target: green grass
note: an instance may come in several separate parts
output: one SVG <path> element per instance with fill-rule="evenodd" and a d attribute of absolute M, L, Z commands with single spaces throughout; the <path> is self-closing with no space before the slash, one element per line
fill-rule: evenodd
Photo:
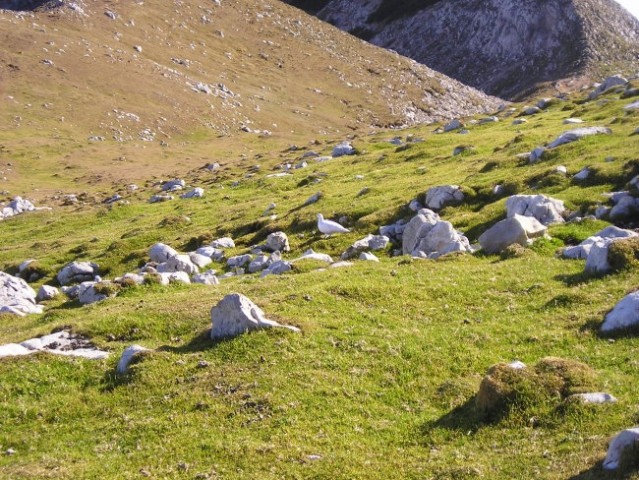
<path fill-rule="evenodd" d="M 67 325 L 113 354 L 104 362 L 43 355 L 0 360 L 0 453 L 14 448 L 14 455 L 0 455 L 0 476 L 13 479 L 54 478 L 240 478 L 557 479 L 639 478 L 638 474 L 608 475 L 599 468 L 611 436 L 637 423 L 637 337 L 625 336 L 612 340 L 596 335 L 604 314 L 637 283 L 635 264 L 602 278 L 583 275 L 584 262 L 556 258 L 557 247 L 575 244 L 608 224 L 600 220 L 551 227 L 552 239 L 539 241 L 526 254 L 503 258 L 478 254 L 446 257 L 436 261 L 411 260 L 382 252 L 380 263 L 358 262 L 345 269 L 325 269 L 318 262 L 301 262 L 286 276 L 236 276 L 216 286 L 142 286 L 123 289 L 116 297 L 85 308 L 61 298 L 50 302 L 43 316 L 0 317 L 0 342 L 17 342 Z M 0 230 L 0 265 L 6 270 L 27 258 L 35 258 L 48 274 L 33 286 L 52 282 L 58 269 L 73 259 L 96 261 L 107 279 L 133 270 L 147 259 L 148 248 L 159 240 L 182 251 L 201 237 L 233 236 L 238 246 L 227 255 L 244 253 L 275 230 L 288 232 L 293 259 L 309 248 L 337 257 L 354 241 L 410 213 L 405 206 L 437 184 L 460 184 L 469 194 L 465 204 L 444 209 L 440 214 L 476 241 L 481 232 L 505 216 L 505 198 L 491 194 L 494 184 L 508 184 L 514 193 L 551 193 L 572 208 L 588 209 L 605 200 L 601 194 L 624 185 L 633 176 L 639 137 L 629 137 L 634 125 L 615 122 L 612 133 L 558 148 L 538 165 L 521 165 L 514 156 L 551 140 L 567 128 L 560 123 L 567 115 L 561 102 L 519 127 L 510 126 L 510 119 L 476 127 L 461 142 L 456 133 L 433 134 L 434 125 L 403 131 L 425 139 L 402 152 L 388 142 L 398 131 L 356 136 L 353 142 L 362 154 L 316 163 L 285 178 L 265 178 L 278 163 L 297 160 L 300 154 L 269 145 L 251 145 L 262 158 L 229 163 L 220 176 L 197 170 L 170 171 L 206 188 L 205 199 L 150 205 L 146 201 L 156 189 L 144 185 L 128 205 L 63 207 L 4 220 Z M 618 397 L 619 403 L 602 406 L 541 404 L 525 406 L 494 422 L 481 421 L 473 405 L 480 383 L 489 366 L 518 359 L 532 366 L 548 355 L 581 362 L 595 370 L 597 387 Z M 253 333 L 217 343 L 209 341 L 210 309 L 229 292 L 242 292 L 258 304 L 270 318 L 301 328 L 302 334 L 276 330 Z M 609 104 L 580 104 L 580 116 L 595 125 L 622 114 L 623 102 L 609 95 Z M 121 378 L 114 373 L 120 353 L 133 342 L 154 349 Z M 345 216 L 352 233 L 323 239 L 315 229 L 315 213 L 334 219 Z M 588 165 L 598 173 L 584 184 L 548 176 L 561 163 L 573 174 Z M 192 138 L 191 155 L 205 157 L 209 137 Z M 453 147 L 462 143 L 473 144 L 474 152 L 452 158 Z M 320 202 L 303 208 L 304 201 L 319 190 L 324 194 Z M 262 167 L 254 177 L 244 178 L 248 168 L 258 162 Z M 273 201 L 275 220 L 261 215 Z"/>

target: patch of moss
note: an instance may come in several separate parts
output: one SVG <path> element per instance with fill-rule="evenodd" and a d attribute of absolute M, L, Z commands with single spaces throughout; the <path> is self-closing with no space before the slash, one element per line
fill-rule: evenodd
<path fill-rule="evenodd" d="M 639 237 L 634 237 L 632 238 L 623 239 L 613 242 L 608 249 L 608 261 L 611 266 L 613 271 L 617 272 L 627 270 L 636 269 L 639 265 Z"/>

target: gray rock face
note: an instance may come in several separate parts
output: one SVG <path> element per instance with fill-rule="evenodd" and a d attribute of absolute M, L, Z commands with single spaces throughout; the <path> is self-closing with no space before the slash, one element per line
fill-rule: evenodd
<path fill-rule="evenodd" d="M 211 311 L 211 319 L 212 325 L 211 334 L 211 338 L 215 340 L 225 338 L 234 337 L 243 333 L 253 330 L 276 327 L 286 328 L 296 332 L 300 331 L 297 327 L 285 326 L 266 318 L 263 311 L 247 297 L 238 293 L 233 293 L 224 297 Z"/>
<path fill-rule="evenodd" d="M 444 132 L 448 132 L 452 131 L 457 130 L 464 127 L 464 124 L 459 119 L 455 119 L 450 122 L 444 126 Z"/>
<path fill-rule="evenodd" d="M 233 240 L 231 238 L 227 237 L 223 237 L 213 241 L 210 246 L 214 248 L 221 249 L 231 248 L 235 248 L 235 244 Z"/>
<path fill-rule="evenodd" d="M 88 281 L 93 281 L 97 274 L 98 274 L 99 268 L 97 264 L 89 262 L 71 262 L 62 268 L 62 269 L 57 275 L 58 282 L 63 286 L 75 283 L 80 283 Z"/>
<path fill-rule="evenodd" d="M 459 251 L 463 252 L 467 252 L 471 251 L 468 239 L 460 233 L 455 230 L 450 222 L 442 221 L 437 214 L 427 209 L 422 209 L 408 224 L 403 233 L 402 250 L 404 254 L 410 254 L 414 256 L 424 256 L 430 258 L 436 258 L 445 254 Z"/>
<path fill-rule="evenodd" d="M 206 247 L 201 247 L 196 250 L 195 254 L 204 256 L 209 258 L 214 261 L 221 261 L 224 257 L 224 250 L 210 246 L 204 246 Z"/>
<path fill-rule="evenodd" d="M 116 370 L 117 374 L 127 374 L 129 366 L 137 356 L 139 356 L 142 352 L 146 352 L 151 351 L 147 348 L 143 347 L 139 345 L 131 345 L 124 350 L 117 365 Z"/>
<path fill-rule="evenodd" d="M 262 254 L 255 257 L 249 264 L 248 269 L 249 273 L 254 273 L 266 269 L 270 264 L 270 256 Z"/>
<path fill-rule="evenodd" d="M 623 330 L 629 328 L 639 326 L 639 291 L 635 291 L 627 295 L 606 315 L 603 323 L 600 328 L 601 332 L 607 333 L 619 330 Z"/>
<path fill-rule="evenodd" d="M 365 237 L 357 241 L 346 250 L 341 256 L 342 261 L 357 257 L 363 252 L 371 250 L 375 251 L 385 249 L 391 240 L 387 237 L 382 235 L 372 235 L 370 234 Z"/>
<path fill-rule="evenodd" d="M 605 470 L 615 470 L 619 468 L 623 457 L 626 453 L 634 452 L 639 444 L 639 428 L 631 428 L 621 432 L 611 441 L 605 458 L 602 465 Z"/>
<path fill-rule="evenodd" d="M 29 201 L 17 195 L 9 204 L 0 211 L 0 218 L 6 218 L 21 214 L 22 213 L 36 210 L 36 207 Z"/>
<path fill-rule="evenodd" d="M 570 130 L 563 133 L 552 142 L 548 144 L 548 148 L 553 148 L 576 141 L 580 139 L 588 136 L 605 134 L 608 135 L 612 133 L 611 129 L 606 127 L 594 126 L 592 127 L 586 127 Z"/>
<path fill-rule="evenodd" d="M 589 99 L 594 99 L 611 88 L 621 86 L 625 86 L 628 82 L 628 80 L 620 75 L 614 75 L 604 80 L 596 89 L 589 94 Z"/>
<path fill-rule="evenodd" d="M 273 251 L 286 252 L 290 251 L 289 241 L 287 235 L 282 231 L 269 234 L 266 240 L 266 246 L 268 250 Z"/>
<path fill-rule="evenodd" d="M 425 202 L 427 208 L 437 211 L 449 205 L 456 205 L 464 201 L 464 195 L 459 186 L 455 185 L 448 185 L 446 186 L 439 186 L 431 188 L 427 191 Z"/>
<path fill-rule="evenodd" d="M 268 275 L 272 274 L 279 275 L 287 272 L 293 270 L 290 262 L 282 260 L 278 260 L 276 261 L 272 261 L 265 270 L 263 270 L 260 276 L 262 278 Z"/>
<path fill-rule="evenodd" d="M 50 300 L 58 296 L 60 292 L 57 288 L 52 286 L 46 285 L 42 285 L 38 291 L 36 298 L 36 301 L 39 302 Z"/>
<path fill-rule="evenodd" d="M 625 192 L 620 195 L 613 196 L 612 199 L 614 205 L 609 212 L 610 220 L 623 220 L 639 213 L 639 198 L 636 198 Z"/>
<path fill-rule="evenodd" d="M 252 256 L 249 254 L 245 254 L 231 257 L 227 259 L 227 266 L 230 268 L 242 267 L 252 261 Z"/>
<path fill-rule="evenodd" d="M 192 277 L 192 282 L 195 283 L 207 285 L 217 285 L 220 283 L 218 278 L 213 270 L 209 270 L 209 271 L 197 274 Z"/>
<path fill-rule="evenodd" d="M 526 217 L 516 214 L 511 217 L 499 222 L 482 234 L 479 238 L 479 243 L 484 251 L 491 254 L 500 252 L 510 245 L 517 244 L 524 246 L 528 246 L 531 240 L 538 237 L 543 236 L 547 228 L 533 217 Z"/>
<path fill-rule="evenodd" d="M 357 152 L 350 142 L 346 141 L 335 146 L 332 151 L 332 157 L 336 158 L 339 157 L 349 155 L 355 155 Z"/>
<path fill-rule="evenodd" d="M 509 198 L 506 203 L 507 211 L 507 217 L 510 218 L 516 215 L 526 216 L 535 218 L 541 223 L 546 226 L 557 223 L 563 223 L 565 219 L 561 216 L 565 212 L 564 201 L 554 199 L 543 195 L 514 195 Z"/>
<path fill-rule="evenodd" d="M 97 288 L 100 285 L 104 285 L 111 284 L 111 282 L 84 282 L 78 285 L 78 293 L 77 297 L 80 303 L 84 305 L 95 303 L 106 300 L 110 296 L 102 292 L 102 290 Z"/>
<path fill-rule="evenodd" d="M 21 316 L 28 314 L 38 314 L 42 313 L 42 307 L 36 304 L 36 292 L 22 279 L 15 277 L 4 272 L 0 272 L 0 313 L 9 313 Z"/>
<path fill-rule="evenodd" d="M 547 150 L 543 147 L 540 147 L 536 148 L 530 153 L 529 158 L 529 163 L 533 164 L 539 162 L 542 158 L 546 151 Z"/>
<path fill-rule="evenodd" d="M 180 198 L 185 199 L 202 198 L 204 195 L 204 191 L 201 187 L 197 187 L 192 190 L 188 192 L 181 195 L 180 194 Z"/>
<path fill-rule="evenodd" d="M 511 99 L 543 82 L 577 76 L 591 65 L 609 64 L 614 57 L 619 62 L 636 65 L 632 46 L 639 42 L 639 27 L 636 20 L 615 3 L 606 1 L 580 2 L 523 0 L 515 2 L 499 0 L 438 0 L 404 3 L 375 0 L 332 0 L 310 2 L 306 0 L 286 0 L 307 10 L 344 30 L 361 36 L 375 45 L 391 49 L 431 67 L 463 82 L 502 98 Z"/>
<path fill-rule="evenodd" d="M 160 203 L 173 200 L 175 198 L 171 195 L 163 194 L 155 194 L 157 195 L 152 195 L 150 199 L 149 198 L 149 203 Z"/>
<path fill-rule="evenodd" d="M 164 262 L 158 265 L 157 270 L 160 273 L 185 272 L 190 275 L 200 272 L 198 266 L 192 262 L 190 255 L 178 254 L 178 255 L 171 257 Z"/>
<path fill-rule="evenodd" d="M 189 255 L 190 259 L 193 264 L 199 268 L 204 268 L 212 263 L 213 261 L 211 257 L 199 254 L 195 252 L 190 252 Z"/>
<path fill-rule="evenodd" d="M 185 181 L 181 179 L 175 179 L 163 183 L 161 187 L 162 191 L 169 192 L 171 192 L 183 189 L 186 185 Z"/>
<path fill-rule="evenodd" d="M 177 256 L 178 252 L 169 246 L 165 244 L 161 243 L 157 243 L 151 247 L 149 251 L 149 255 L 150 259 L 154 262 L 162 263 L 167 261 L 169 259 Z"/>
<path fill-rule="evenodd" d="M 613 243 L 614 239 L 606 238 L 597 238 L 591 245 L 587 256 L 585 268 L 585 272 L 594 274 L 601 273 L 605 273 L 611 270 L 611 267 L 608 260 L 608 253 L 610 245 Z"/>
<path fill-rule="evenodd" d="M 190 284 L 191 282 L 189 274 L 185 272 L 181 271 L 174 272 L 163 272 L 159 273 L 160 277 L 160 281 L 162 285 L 168 285 L 172 283 L 177 283 Z"/>

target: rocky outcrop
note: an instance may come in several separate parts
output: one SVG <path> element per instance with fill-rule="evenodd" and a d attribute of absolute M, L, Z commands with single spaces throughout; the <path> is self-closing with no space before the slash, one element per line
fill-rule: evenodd
<path fill-rule="evenodd" d="M 462 82 L 499 97 L 511 99 L 534 88 L 540 83 L 564 79 L 589 73 L 602 71 L 611 63 L 628 65 L 628 71 L 635 72 L 638 64 L 635 53 L 639 37 L 639 22 L 612 0 L 549 0 L 541 2 L 534 0 L 515 1 L 511 0 L 435 0 L 416 2 L 393 2 L 386 0 L 332 0 L 313 2 L 317 16 L 372 43 L 398 52 Z M 309 0 L 287 0 L 293 4 L 308 8 Z"/>

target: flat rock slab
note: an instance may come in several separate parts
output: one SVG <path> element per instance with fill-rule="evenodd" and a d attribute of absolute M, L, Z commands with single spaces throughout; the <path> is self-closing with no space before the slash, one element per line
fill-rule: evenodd
<path fill-rule="evenodd" d="M 109 353 L 98 349 L 86 338 L 72 334 L 66 331 L 63 331 L 52 334 L 27 340 L 18 344 L 13 343 L 0 346 L 0 358 L 4 357 L 29 355 L 39 352 L 46 352 L 54 354 L 80 357 L 90 359 L 103 359 L 108 357 Z"/>
<path fill-rule="evenodd" d="M 597 126 L 587 127 L 570 130 L 563 133 L 547 146 L 550 148 L 554 148 L 558 146 L 576 141 L 587 136 L 606 134 L 610 134 L 613 132 L 609 128 Z"/>

